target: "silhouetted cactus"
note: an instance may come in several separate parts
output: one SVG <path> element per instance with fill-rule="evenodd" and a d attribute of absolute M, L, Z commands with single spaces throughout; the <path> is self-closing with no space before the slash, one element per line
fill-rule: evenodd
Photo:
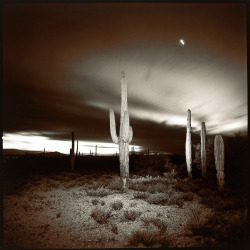
<path fill-rule="evenodd" d="M 200 133 L 201 139 L 201 159 L 202 173 L 202 177 L 205 178 L 206 178 L 206 172 L 207 174 L 206 167 L 206 129 L 205 124 L 203 121 L 201 124 L 201 135 Z"/>
<path fill-rule="evenodd" d="M 127 108 L 127 80 L 125 74 L 125 72 L 121 72 L 121 103 L 120 126 L 120 130 L 119 137 L 117 136 L 116 131 L 115 117 L 113 109 L 110 109 L 110 131 L 112 139 L 114 143 L 119 144 L 119 152 L 120 170 L 120 174 L 123 188 L 123 192 L 127 192 L 129 187 L 129 144 L 132 140 L 133 135 L 133 131 L 131 126 L 129 126 L 129 116 Z"/>
<path fill-rule="evenodd" d="M 74 132 L 72 132 L 72 147 L 70 152 L 70 156 L 71 168 L 73 172 L 74 170 L 75 157 L 74 152 L 74 143 L 75 145 L 74 138 Z"/>
<path fill-rule="evenodd" d="M 224 143 L 223 139 L 221 135 L 216 135 L 214 141 L 214 151 L 215 163 L 217 174 L 217 181 L 218 189 L 219 191 L 223 191 L 225 182 L 224 165 Z"/>
<path fill-rule="evenodd" d="M 187 168 L 188 176 L 191 177 L 192 177 L 192 152 L 191 135 L 191 112 L 189 109 L 187 112 L 187 122 L 186 139 L 186 143 L 185 147 L 186 159 Z"/>

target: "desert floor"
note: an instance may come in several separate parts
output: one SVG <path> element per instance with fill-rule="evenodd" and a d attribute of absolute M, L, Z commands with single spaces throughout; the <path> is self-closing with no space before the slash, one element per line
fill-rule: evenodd
<path fill-rule="evenodd" d="M 31 176 L 28 182 L 16 190 L 3 196 L 4 240 L 5 248 L 27 248 L 31 249 L 60 248 L 106 248 L 149 247 L 189 247 L 212 246 L 224 246 L 230 244 L 231 231 L 242 230 L 243 226 L 246 221 L 246 209 L 238 208 L 238 200 L 219 196 L 214 194 L 213 205 L 209 204 L 203 201 L 210 196 L 211 192 L 205 188 L 201 190 L 186 178 L 180 182 L 169 172 L 160 177 L 130 175 L 130 189 L 127 194 L 120 191 L 120 178 L 114 174 L 87 174 L 64 172 L 48 176 L 42 175 Z M 228 222 L 226 226 L 230 229 L 225 232 L 221 221 L 205 224 L 210 220 L 221 213 L 224 217 L 223 223 Z M 218 211 L 218 204 L 221 204 L 220 213 Z M 227 225 L 236 224 L 232 229 Z"/>

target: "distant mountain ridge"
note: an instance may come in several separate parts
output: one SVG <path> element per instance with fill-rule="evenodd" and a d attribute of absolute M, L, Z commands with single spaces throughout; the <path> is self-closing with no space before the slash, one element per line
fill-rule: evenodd
<path fill-rule="evenodd" d="M 38 155 L 43 155 L 44 153 L 43 151 L 31 151 L 27 150 L 11 149 L 3 149 L 3 155 L 6 156 L 10 156 L 23 155 L 27 154 Z M 45 152 L 46 157 L 47 156 L 64 156 L 67 154 L 63 154 L 59 152 L 55 151 L 56 152 Z"/>

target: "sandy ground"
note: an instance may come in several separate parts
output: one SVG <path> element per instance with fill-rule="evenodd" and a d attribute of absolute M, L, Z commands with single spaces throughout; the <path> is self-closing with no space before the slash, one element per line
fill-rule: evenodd
<path fill-rule="evenodd" d="M 24 186 L 22 190 L 14 194 L 4 196 L 3 204 L 4 206 L 4 246 L 8 248 L 28 248 L 32 249 L 59 248 L 107 248 L 132 247 L 128 245 L 128 239 L 134 231 L 146 228 L 141 218 L 159 218 L 167 223 L 167 232 L 172 238 L 172 247 L 181 247 L 198 246 L 201 244 L 200 240 L 188 233 L 185 226 L 190 217 L 191 211 L 197 210 L 200 217 L 206 219 L 213 213 L 212 209 L 206 208 L 200 202 L 198 194 L 195 196 L 193 201 L 185 201 L 182 207 L 175 205 L 168 206 L 150 204 L 144 200 L 140 199 L 135 199 L 133 195 L 136 191 L 130 190 L 127 194 L 114 191 L 109 196 L 99 197 L 88 196 L 85 187 L 79 181 L 82 177 L 82 181 L 91 179 L 92 177 L 76 175 L 72 180 L 65 172 L 63 178 L 53 179 L 44 176 L 30 182 Z M 90 215 L 94 207 L 101 207 L 112 212 L 108 224 L 98 224 Z M 143 213 L 134 221 L 128 221 L 124 219 L 124 210 L 136 210 Z M 119 210 L 112 209 L 111 203 L 117 200 L 123 201 L 123 207 Z M 117 232 L 112 232 L 112 224 L 117 226 Z M 98 204 L 92 205 L 92 199 L 98 199 Z M 101 201 L 105 202 L 104 206 Z"/>

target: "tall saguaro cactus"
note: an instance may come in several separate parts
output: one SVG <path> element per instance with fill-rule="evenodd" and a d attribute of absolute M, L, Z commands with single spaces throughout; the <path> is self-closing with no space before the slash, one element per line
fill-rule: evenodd
<path fill-rule="evenodd" d="M 201 139 L 201 159 L 202 173 L 202 177 L 205 178 L 206 176 L 206 171 L 207 173 L 206 168 L 206 129 L 205 124 L 203 121 L 201 124 L 201 135 L 200 133 Z"/>
<path fill-rule="evenodd" d="M 220 192 L 223 191 L 225 182 L 224 165 L 224 143 L 223 139 L 221 135 L 216 135 L 214 141 L 214 151 L 215 163 L 217 174 L 217 181 L 218 189 Z"/>
<path fill-rule="evenodd" d="M 75 140 L 74 142 L 74 132 L 72 132 L 72 147 L 70 152 L 70 156 L 71 168 L 73 172 L 74 170 L 74 164 L 75 160 L 74 149 Z"/>
<path fill-rule="evenodd" d="M 186 159 L 187 168 L 188 176 L 191 177 L 192 177 L 192 153 L 191 136 L 191 112 L 188 108 L 187 115 L 187 122 L 186 139 L 186 143 L 185 147 Z"/>
<path fill-rule="evenodd" d="M 110 109 L 110 131 L 113 142 L 119 145 L 119 151 L 120 171 L 120 175 L 123 186 L 123 192 L 127 192 L 129 187 L 129 144 L 132 140 L 133 135 L 133 131 L 131 126 L 129 126 L 129 117 L 127 105 L 127 80 L 125 74 L 124 70 L 121 74 L 121 106 L 120 123 L 120 127 L 119 138 L 116 133 L 116 128 L 115 117 L 113 109 Z"/>

